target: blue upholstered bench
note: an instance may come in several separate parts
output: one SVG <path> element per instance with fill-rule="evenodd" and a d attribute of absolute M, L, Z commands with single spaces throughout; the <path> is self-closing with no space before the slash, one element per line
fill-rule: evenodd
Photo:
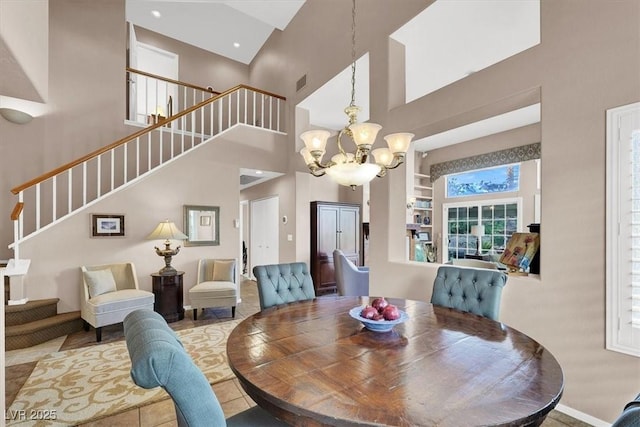
<path fill-rule="evenodd" d="M 174 401 L 179 426 L 199 427 L 226 426 L 287 426 L 257 405 L 226 420 L 219 402 L 204 374 L 200 371 L 184 348 L 178 337 L 159 314 L 151 310 L 137 310 L 126 316 L 123 323 L 127 348 L 132 362 L 131 377 L 136 384 L 146 389 L 163 387 Z"/>

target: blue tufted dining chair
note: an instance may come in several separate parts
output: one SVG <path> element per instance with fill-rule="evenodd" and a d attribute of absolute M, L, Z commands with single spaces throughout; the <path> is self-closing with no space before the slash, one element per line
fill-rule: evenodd
<path fill-rule="evenodd" d="M 257 281 L 258 291 L 261 310 L 278 305 L 315 298 L 315 291 L 312 278 L 307 267 L 306 263 L 300 262 L 266 265 L 261 265 L 253 267 L 253 273 Z"/>
<path fill-rule="evenodd" d="M 178 337 L 168 325 L 162 316 L 151 310 L 135 310 L 126 316 L 123 323 L 125 339 L 132 365 L 130 374 L 135 384 L 146 389 L 161 387 L 170 395 L 175 407 L 178 427 L 204 427 L 217 426 L 240 427 L 283 427 L 288 425 L 274 417 L 261 407 L 255 406 L 226 419 L 219 401 L 207 379 L 188 354 Z"/>
<path fill-rule="evenodd" d="M 495 270 L 469 268 L 443 265 L 439 268 L 434 282 L 431 303 L 437 305 L 451 308 L 461 311 L 468 312 L 494 320 L 498 320 L 502 290 L 506 283 L 507 277 L 505 273 Z"/>
<path fill-rule="evenodd" d="M 640 394 L 638 394 L 635 399 L 629 402 L 624 408 L 623 412 L 619 416 L 614 422 L 611 427 L 640 427 Z"/>

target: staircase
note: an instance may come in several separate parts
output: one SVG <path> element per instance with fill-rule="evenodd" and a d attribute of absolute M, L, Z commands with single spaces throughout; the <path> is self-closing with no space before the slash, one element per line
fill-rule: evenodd
<path fill-rule="evenodd" d="M 80 316 L 80 311 L 57 314 L 58 298 L 47 299 L 30 301 L 25 304 L 17 305 L 5 305 L 5 350 L 15 350 L 34 346 L 58 337 L 82 330 L 83 322 Z"/>
<path fill-rule="evenodd" d="M 203 144 L 208 143 L 236 126 L 247 126 L 283 134 L 285 108 L 284 97 L 244 85 L 239 85 L 221 93 L 131 69 L 127 69 L 127 81 L 132 80 L 132 75 L 137 74 L 147 79 L 157 79 L 156 92 L 160 84 L 180 85 L 181 89 L 175 99 L 169 99 L 169 118 L 145 110 L 130 118 L 136 122 L 150 125 L 133 134 L 29 181 L 10 190 L 18 197 L 11 215 L 14 227 L 14 242 L 8 247 L 14 250 L 14 260 L 20 260 L 20 243 L 80 212 L 115 192 L 124 189 Z M 33 300 L 21 305 L 5 305 L 5 335 L 6 350 L 25 348 L 83 329 L 79 311 L 57 314 L 58 298 L 40 300 Z M 8 299 L 8 277 L 5 276 L 5 304 Z"/>

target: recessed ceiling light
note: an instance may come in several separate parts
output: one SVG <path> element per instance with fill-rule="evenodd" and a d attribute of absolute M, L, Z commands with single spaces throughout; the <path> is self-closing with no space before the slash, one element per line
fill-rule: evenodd
<path fill-rule="evenodd" d="M 237 42 L 234 42 L 233 45 L 235 48 L 239 48 L 240 46 L 241 45 Z"/>
<path fill-rule="evenodd" d="M 157 10 L 152 10 L 151 13 L 155 18 L 160 18 L 162 16 L 160 12 Z"/>

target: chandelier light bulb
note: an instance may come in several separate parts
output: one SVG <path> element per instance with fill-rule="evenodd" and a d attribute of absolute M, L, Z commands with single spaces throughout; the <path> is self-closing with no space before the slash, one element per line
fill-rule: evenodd
<path fill-rule="evenodd" d="M 377 148 L 370 153 L 374 156 L 375 162 L 379 165 L 385 166 L 389 166 L 392 162 L 394 157 L 391 151 L 387 148 Z"/>
<path fill-rule="evenodd" d="M 327 141 L 330 135 L 330 132 L 325 130 L 313 130 L 302 133 L 301 135 L 306 147 L 310 153 L 315 155 L 314 151 L 316 152 L 320 151 L 324 153 L 326 147 Z"/>
<path fill-rule="evenodd" d="M 314 157 L 311 154 L 308 149 L 309 148 L 304 147 L 300 152 L 300 153 L 304 159 L 306 165 L 309 165 L 314 163 L 315 161 Z"/>
<path fill-rule="evenodd" d="M 383 126 L 373 123 L 355 123 L 348 126 L 352 133 L 352 137 L 357 146 L 361 146 L 370 147 L 374 143 L 378 133 Z"/>

